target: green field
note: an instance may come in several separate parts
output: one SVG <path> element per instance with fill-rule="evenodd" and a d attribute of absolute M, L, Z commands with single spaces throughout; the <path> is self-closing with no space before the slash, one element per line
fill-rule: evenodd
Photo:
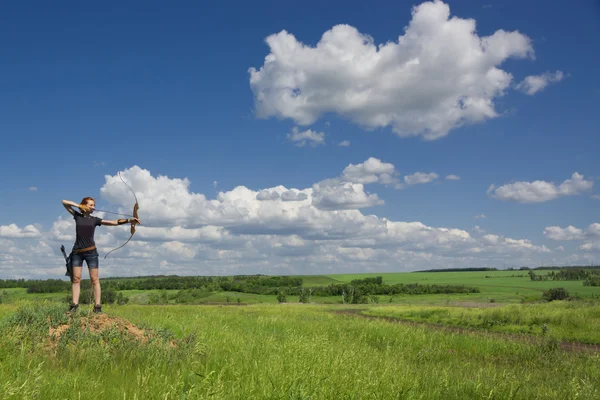
<path fill-rule="evenodd" d="M 349 282 L 355 279 L 362 279 L 369 277 L 382 276 L 384 283 L 390 284 L 405 283 L 452 285 L 467 285 L 479 288 L 482 293 L 468 296 L 475 297 L 479 300 L 492 299 L 502 302 L 519 302 L 532 296 L 538 297 L 542 292 L 551 288 L 560 287 L 566 288 L 570 294 L 586 297 L 595 296 L 600 296 L 600 287 L 583 286 L 583 281 L 531 281 L 526 271 L 477 271 L 473 272 L 430 272 L 396 273 L 350 274 L 327 275 L 331 278 L 341 282 Z M 548 271 L 536 270 L 536 273 L 544 273 Z"/>
<path fill-rule="evenodd" d="M 412 273 L 311 276 L 303 276 L 305 288 L 383 275 L 384 282 L 479 286 L 481 293 L 468 294 L 379 296 L 379 304 L 342 304 L 339 297 L 311 297 L 311 304 L 298 304 L 298 296 L 288 296 L 287 303 L 279 304 L 275 296 L 230 292 L 207 292 L 195 300 L 204 305 L 182 305 L 170 300 L 166 305 L 148 305 L 151 294 L 175 297 L 177 290 L 123 290 L 130 302 L 125 305 L 104 305 L 104 315 L 92 315 L 85 304 L 74 318 L 66 313 L 68 293 L 28 294 L 25 289 L 1 289 L 0 320 L 0 391 L 6 399 L 38 398 L 53 399 L 441 399 L 487 398 L 496 399 L 600 399 L 600 287 L 584 287 L 581 281 L 532 281 L 521 271 L 487 271 L 479 272 Z M 551 287 L 564 287 L 579 300 L 542 302 L 541 293 Z"/>

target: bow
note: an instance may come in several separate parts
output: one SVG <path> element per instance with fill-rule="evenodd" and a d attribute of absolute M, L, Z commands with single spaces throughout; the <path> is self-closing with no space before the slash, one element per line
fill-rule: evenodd
<path fill-rule="evenodd" d="M 123 182 L 129 189 L 133 194 L 136 201 L 136 202 L 133 209 L 133 217 L 137 219 L 138 217 L 138 211 L 139 207 L 137 198 L 134 191 L 131 188 L 122 178 L 119 171 L 119 177 Z M 127 244 L 133 236 L 135 232 L 135 226 L 137 223 L 134 219 L 131 223 L 130 234 L 131 232 L 131 234 L 128 240 L 122 245 L 112 250 L 108 253 L 104 256 L 105 260 L 107 256 L 112 252 L 119 249 Z"/>

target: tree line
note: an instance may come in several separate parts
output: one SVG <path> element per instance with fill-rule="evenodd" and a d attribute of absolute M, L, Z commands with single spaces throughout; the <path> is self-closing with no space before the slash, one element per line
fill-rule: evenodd
<path fill-rule="evenodd" d="M 275 294 L 278 288 L 287 287 L 300 287 L 304 284 L 302 277 L 251 275 L 252 276 L 241 275 L 229 277 L 203 277 L 199 276 L 187 277 L 174 276 L 136 279 L 137 278 L 111 278 L 102 280 L 103 289 L 126 290 L 175 290 L 198 289 L 209 292 L 220 291 L 233 291 L 260 294 Z M 0 280 L 0 288 L 26 288 L 28 293 L 55 293 L 71 290 L 71 283 L 67 280 L 51 279 L 45 280 Z M 81 281 L 82 288 L 89 287 L 90 283 L 88 278 Z"/>
<path fill-rule="evenodd" d="M 367 295 L 400 295 L 466 293 L 478 293 L 480 289 L 463 285 L 425 285 L 416 283 L 404 284 L 385 284 L 381 276 L 353 280 L 349 283 L 341 283 L 305 288 L 301 277 L 285 276 L 242 275 L 225 277 L 184 277 L 174 276 L 136 279 L 128 278 L 119 279 L 115 278 L 102 281 L 103 291 L 140 290 L 177 290 L 189 293 L 210 292 L 235 292 L 265 295 L 278 295 L 282 293 L 300 296 L 309 291 L 310 295 L 321 296 L 347 296 L 351 293 L 359 298 L 362 294 Z M 18 281 L 19 287 L 26 287 L 28 293 L 50 293 L 67 292 L 71 290 L 71 282 L 55 279 L 42 280 Z M 82 290 L 90 289 L 91 284 L 89 279 L 81 280 Z M 6 284 L 6 281 L 1 281 L 0 284 Z M 15 284 L 14 280 L 9 285 Z"/>
<path fill-rule="evenodd" d="M 552 270 L 545 274 L 535 273 L 532 269 L 528 274 L 532 281 L 584 281 L 584 286 L 600 286 L 600 272 L 595 269 L 587 268 L 568 268 L 556 271 Z"/>

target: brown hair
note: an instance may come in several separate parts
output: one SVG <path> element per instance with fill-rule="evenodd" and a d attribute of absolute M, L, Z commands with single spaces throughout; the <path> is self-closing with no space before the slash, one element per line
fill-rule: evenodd
<path fill-rule="evenodd" d="M 95 202 L 95 199 L 91 197 L 86 197 L 81 200 L 80 204 L 87 205 L 87 201 L 91 200 Z"/>
<path fill-rule="evenodd" d="M 94 201 L 96 200 L 91 197 L 86 197 L 82 199 L 80 203 L 82 205 L 87 205 L 87 202 L 90 200 L 96 202 Z M 84 211 L 80 208 L 79 208 L 82 213 Z"/>

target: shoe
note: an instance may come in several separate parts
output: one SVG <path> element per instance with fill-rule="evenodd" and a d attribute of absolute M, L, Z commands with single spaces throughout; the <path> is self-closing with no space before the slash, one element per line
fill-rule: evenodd
<path fill-rule="evenodd" d="M 93 311 L 95 313 L 102 313 L 102 310 L 101 305 L 95 305 Z"/>
<path fill-rule="evenodd" d="M 79 307 L 79 304 L 76 304 L 72 303 L 69 310 L 70 313 L 73 313 L 77 311 Z"/>

